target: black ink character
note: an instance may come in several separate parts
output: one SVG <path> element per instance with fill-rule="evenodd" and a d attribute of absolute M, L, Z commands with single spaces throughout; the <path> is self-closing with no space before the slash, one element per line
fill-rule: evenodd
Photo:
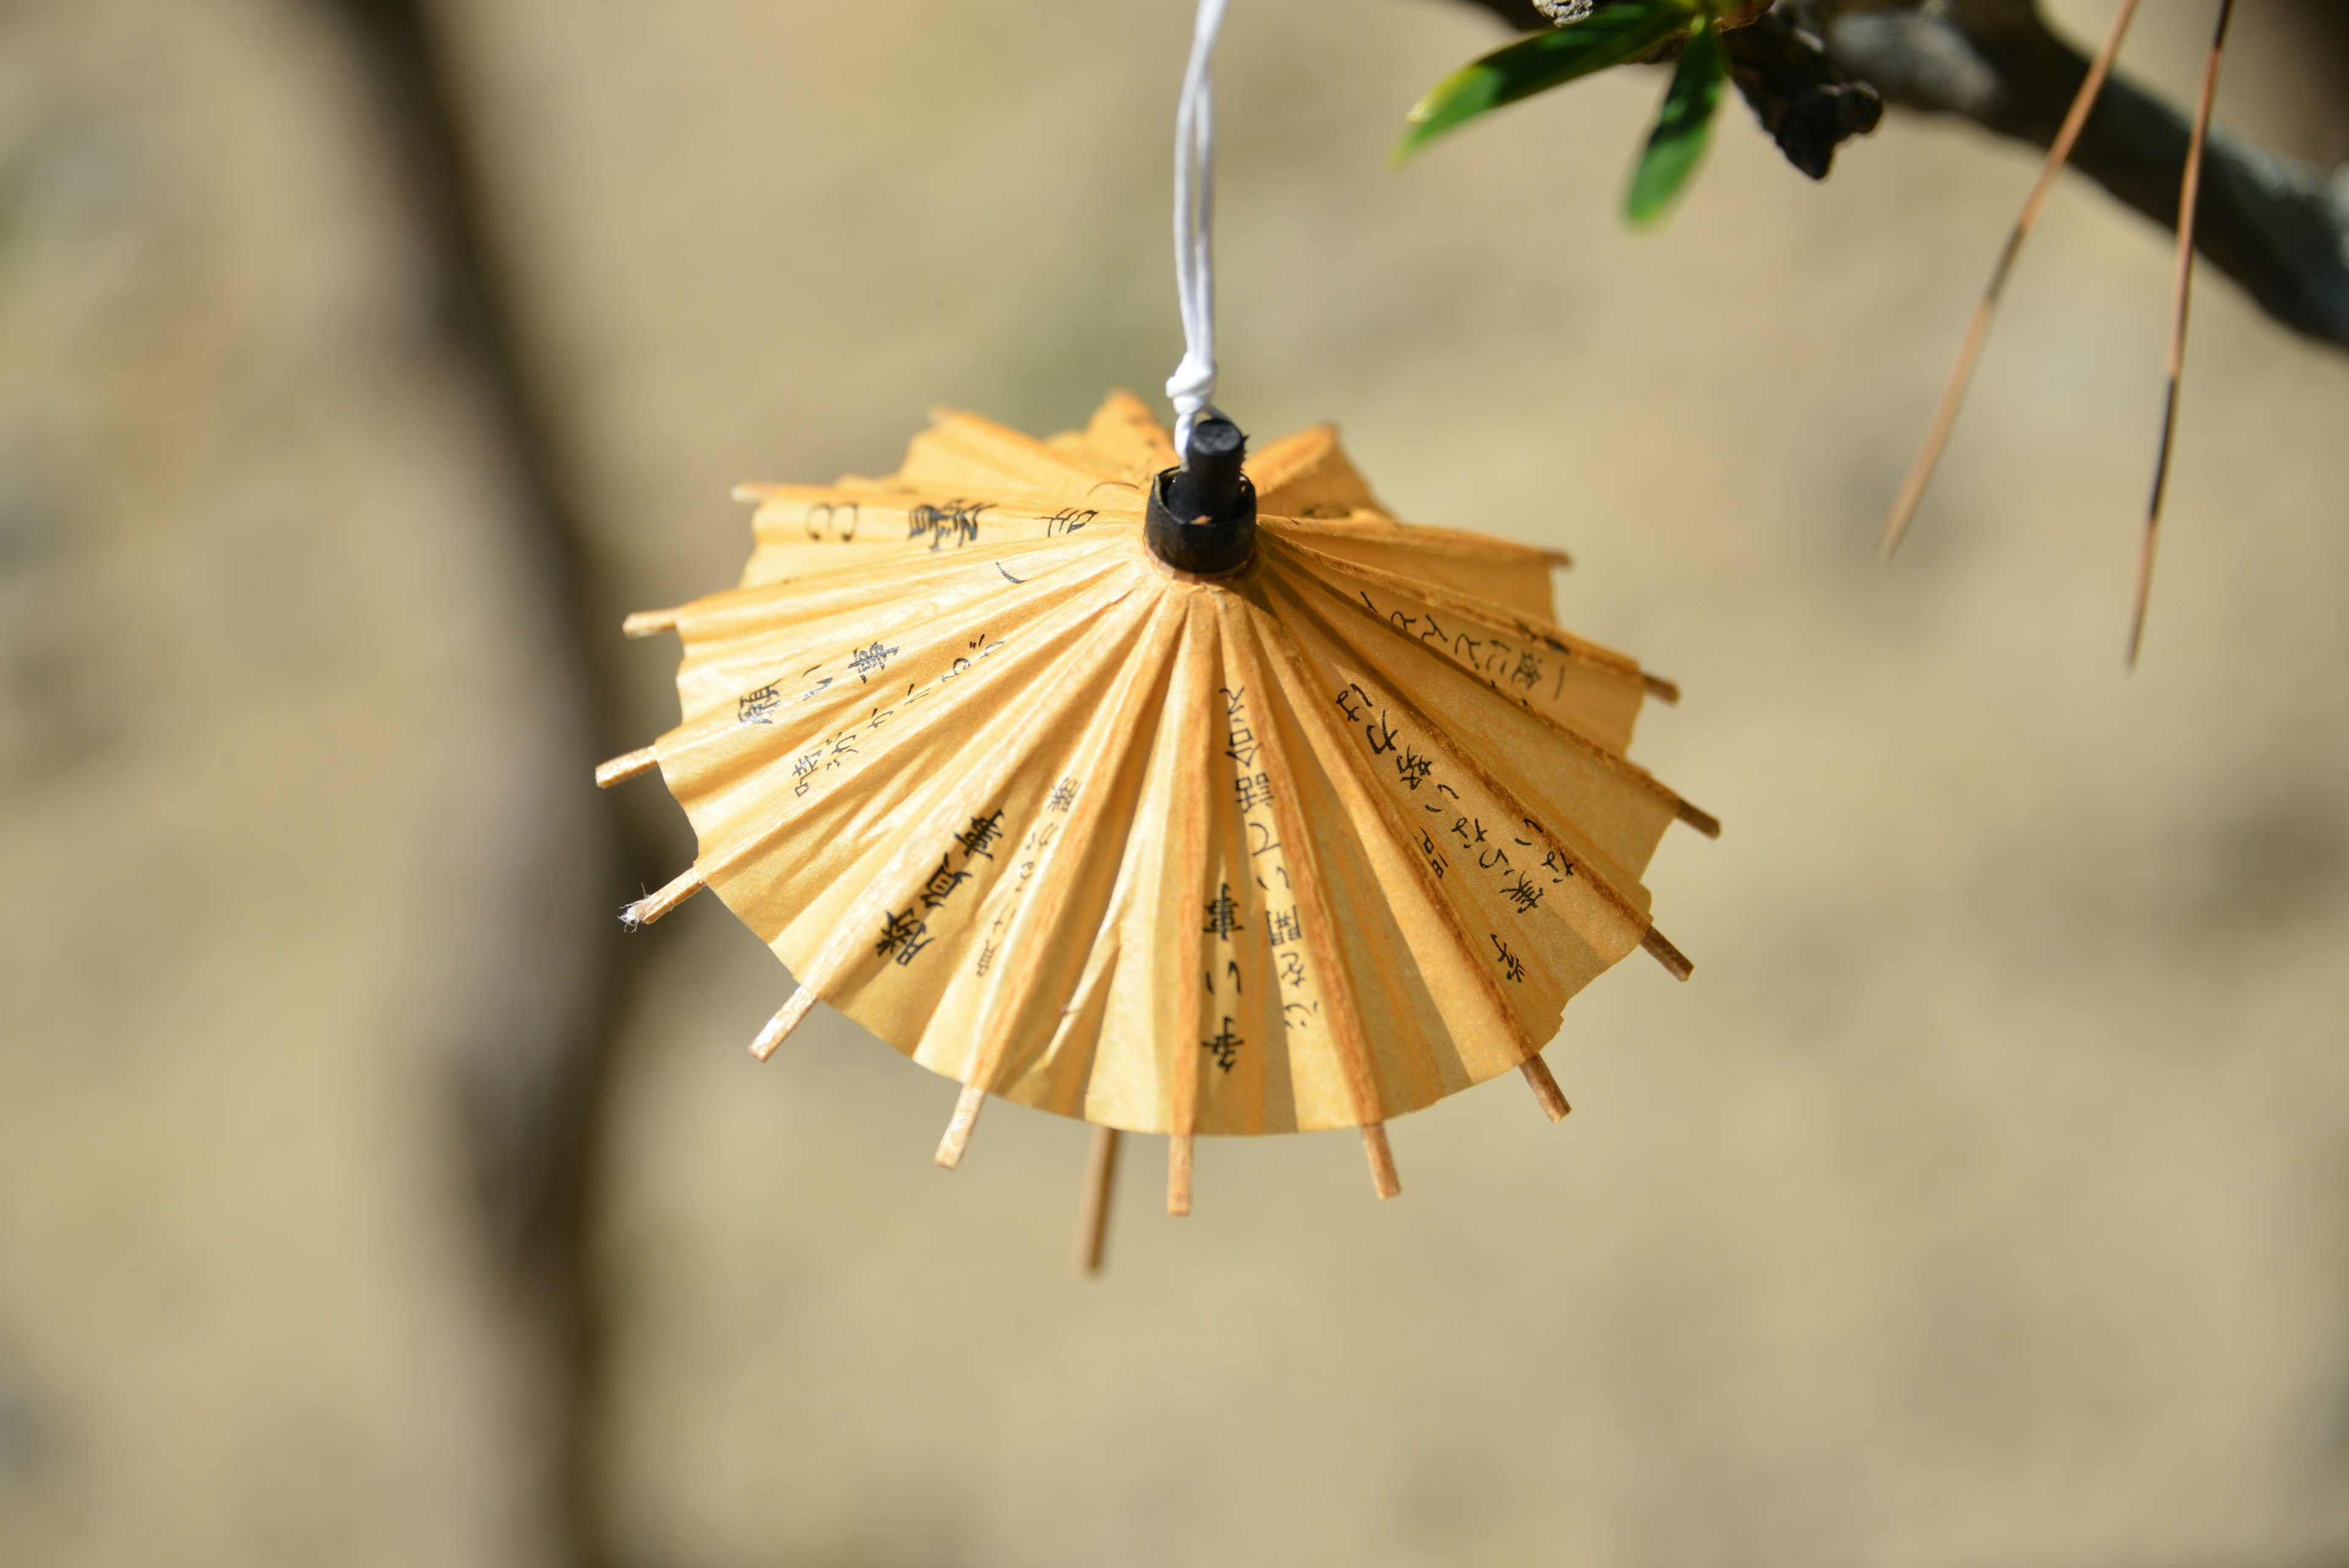
<path fill-rule="evenodd" d="M 1268 909 L 1269 928 L 1268 933 L 1269 944 L 1274 950 L 1301 939 L 1301 920 L 1297 908 L 1293 906 L 1287 910 Z"/>
<path fill-rule="evenodd" d="M 1235 780 L 1236 794 L 1240 810 L 1245 814 L 1270 803 L 1271 792 L 1268 774 L 1259 773 L 1252 775 L 1243 774 Z"/>
<path fill-rule="evenodd" d="M 905 911 L 885 916 L 884 928 L 876 946 L 876 956 L 887 957 L 894 954 L 895 962 L 901 966 L 909 964 L 912 959 L 929 944 L 925 922 L 915 918 L 910 906 Z"/>
<path fill-rule="evenodd" d="M 956 841 L 964 846 L 967 857 L 980 856 L 992 859 L 991 848 L 999 841 L 1001 830 L 1000 822 L 1002 812 L 999 809 L 985 816 L 972 816 L 968 831 L 955 836 Z"/>
<path fill-rule="evenodd" d="M 1496 934 L 1487 933 L 1496 949 L 1497 961 L 1509 980 L 1514 982 L 1522 983 L 1525 972 L 1525 967 L 1522 961 Z"/>
<path fill-rule="evenodd" d="M 1202 1048 L 1211 1054 L 1219 1070 L 1228 1073 L 1236 1064 L 1239 1052 L 1245 1042 L 1233 1029 L 1234 1020 L 1228 1015 L 1224 1015 L 1220 1032 L 1214 1037 L 1201 1042 Z"/>
<path fill-rule="evenodd" d="M 851 657 L 851 669 L 857 676 L 861 684 L 865 683 L 869 677 L 885 670 L 889 659 L 901 650 L 895 647 L 885 648 L 877 640 L 864 648 L 854 649 Z"/>
<path fill-rule="evenodd" d="M 771 725 L 781 700 L 775 686 L 771 683 L 738 698 L 738 722 L 743 725 Z"/>
<path fill-rule="evenodd" d="M 1208 923 L 1202 929 L 1227 942 L 1232 931 L 1245 929 L 1237 918 L 1239 907 L 1229 896 L 1228 883 L 1220 883 L 1217 898 L 1205 906 Z"/>
<path fill-rule="evenodd" d="M 810 540 L 822 540 L 829 535 L 843 543 L 854 539 L 859 515 L 859 504 L 854 503 L 824 503 L 809 506 L 804 521 L 805 534 Z M 842 514 L 845 514 L 845 522 L 842 521 Z"/>
<path fill-rule="evenodd" d="M 1439 880 L 1444 877 L 1448 866 L 1448 859 L 1437 847 L 1430 836 L 1423 829 L 1420 835 L 1420 846 L 1431 869 Z"/>
<path fill-rule="evenodd" d="M 1079 791 L 1078 782 L 1071 776 L 1063 778 L 1052 790 L 1048 802 L 1048 810 L 1066 813 L 1071 807 Z"/>
<path fill-rule="evenodd" d="M 909 541 L 929 538 L 929 549 L 934 552 L 950 539 L 957 548 L 978 540 L 980 514 L 994 504 L 968 504 L 957 500 L 944 506 L 923 504 L 913 507 L 907 513 Z"/>
<path fill-rule="evenodd" d="M 942 907 L 959 886 L 970 878 L 968 870 L 949 870 L 949 856 L 942 855 L 940 867 L 931 874 L 920 895 L 920 900 L 925 909 L 934 911 Z"/>

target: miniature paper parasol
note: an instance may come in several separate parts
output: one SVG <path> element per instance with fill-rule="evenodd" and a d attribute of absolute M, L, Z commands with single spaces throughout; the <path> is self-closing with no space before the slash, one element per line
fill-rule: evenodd
<path fill-rule="evenodd" d="M 957 412 L 917 437 L 896 474 L 824 486 L 746 485 L 757 543 L 738 588 L 627 620 L 632 637 L 674 628 L 684 641 L 679 727 L 597 772 L 605 785 L 657 766 L 699 836 L 695 866 L 627 914 L 648 923 L 706 886 L 771 947 L 801 984 L 752 1048 L 764 1060 L 820 998 L 965 1090 L 938 1156 L 952 1166 L 988 1094 L 1097 1124 L 1096 1188 L 1106 1181 L 1116 1130 L 1171 1135 L 1169 1209 L 1187 1212 L 1192 1137 L 1361 1127 L 1381 1195 L 1398 1191 L 1383 1123 L 1489 1077 L 1522 1069 L 1555 1120 L 1567 1107 L 1539 1056 L 1571 995 L 1638 947 L 1685 979 L 1691 966 L 1654 928 L 1640 876 L 1668 825 L 1717 826 L 1624 756 L 1643 697 L 1672 689 L 1550 622 L 1550 553 L 1473 534 L 1401 524 L 1377 504 L 1325 426 L 1269 444 L 1240 469 L 1241 438 L 1220 419 L 1200 423 L 1181 469 L 1167 434 L 1131 396 L 1112 395 L 1082 431 L 1040 440 Z"/>

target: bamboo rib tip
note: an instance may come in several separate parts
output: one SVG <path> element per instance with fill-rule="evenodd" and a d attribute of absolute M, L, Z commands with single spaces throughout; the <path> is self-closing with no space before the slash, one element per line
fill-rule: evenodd
<path fill-rule="evenodd" d="M 1402 1186 L 1383 1125 L 1378 1121 L 1362 1125 L 1361 1136 L 1375 1189 L 1381 1201 L 1401 1195 Z"/>
<path fill-rule="evenodd" d="M 767 1061 L 810 1012 L 818 998 L 811 987 L 802 985 L 761 1031 L 750 1046 L 750 1054 L 760 1063 Z"/>
<path fill-rule="evenodd" d="M 1080 1218 L 1078 1240 L 1079 1271 L 1088 1276 L 1099 1274 L 1104 1258 L 1107 1229 L 1122 1136 L 1116 1128 L 1096 1126 L 1092 1130 L 1088 1154 L 1086 1183 Z"/>
<path fill-rule="evenodd" d="M 625 907 L 620 917 L 624 926 L 632 931 L 660 919 L 705 888 L 706 884 L 698 867 L 691 867 L 660 889 Z"/>
<path fill-rule="evenodd" d="M 681 619 L 681 610 L 671 608 L 632 613 L 624 619 L 622 628 L 624 636 L 633 639 L 647 638 L 676 628 Z"/>
<path fill-rule="evenodd" d="M 1554 1124 L 1563 1121 L 1571 1113 L 1571 1107 L 1541 1055 L 1537 1054 L 1526 1058 L 1520 1069 L 1534 1093 L 1538 1104 L 1549 1121 Z"/>
<path fill-rule="evenodd" d="M 1643 670 L 1641 678 L 1646 691 L 1649 695 L 1668 705 L 1675 705 L 1680 701 L 1682 693 L 1675 682 Z"/>
<path fill-rule="evenodd" d="M 1661 963 L 1677 981 L 1685 981 L 1692 978 L 1693 963 L 1655 928 L 1651 925 L 1641 940 L 1640 946 Z"/>
<path fill-rule="evenodd" d="M 965 1085 L 935 1156 L 936 1164 L 950 1171 L 957 1167 L 967 1147 L 977 1119 L 985 1101 L 986 1092 L 976 1085 Z"/>
<path fill-rule="evenodd" d="M 595 781 L 598 788 L 609 788 L 642 774 L 657 765 L 657 747 L 649 745 L 600 763 L 595 770 Z"/>
<path fill-rule="evenodd" d="M 1676 816 L 1678 820 L 1689 826 L 1709 839 L 1716 840 L 1721 836 L 1722 826 L 1717 818 L 1685 800 L 1681 800 L 1676 806 Z"/>
<path fill-rule="evenodd" d="M 1167 1199 L 1167 1212 L 1172 1217 L 1187 1217 L 1192 1209 L 1194 1137 L 1186 1133 L 1170 1134 Z"/>

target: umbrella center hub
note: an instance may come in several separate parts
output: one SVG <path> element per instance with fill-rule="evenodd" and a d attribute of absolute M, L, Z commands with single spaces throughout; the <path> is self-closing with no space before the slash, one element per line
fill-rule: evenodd
<path fill-rule="evenodd" d="M 1243 472 L 1246 439 L 1237 426 L 1216 415 L 1195 422 L 1181 466 L 1161 471 L 1152 483 L 1146 511 L 1145 537 L 1154 555 L 1166 566 L 1186 572 L 1209 576 L 1226 575 L 1246 566 L 1253 555 L 1257 518 L 1256 488 Z"/>

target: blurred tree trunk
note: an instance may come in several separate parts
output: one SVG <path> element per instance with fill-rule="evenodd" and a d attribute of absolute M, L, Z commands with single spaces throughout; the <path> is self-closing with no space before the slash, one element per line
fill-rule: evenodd
<path fill-rule="evenodd" d="M 610 1084 L 641 967 L 616 919 L 599 909 L 584 923 L 568 909 L 549 912 L 577 926 L 567 937 L 585 952 L 586 995 L 546 996 L 543 1005 L 568 1021 L 554 1048 L 525 1063 L 487 1040 L 456 1087 L 474 1165 L 482 1227 L 541 1351 L 547 1401 L 543 1469 L 558 1490 L 567 1535 L 559 1555 L 585 1568 L 614 1561 L 600 1508 L 598 1414 L 605 1381 L 606 1334 L 590 1259 Z M 454 93 L 443 43 L 424 0 L 321 0 L 347 28 L 367 69 L 388 140 L 398 151 L 413 221 L 425 244 L 440 329 L 481 379 L 518 484 L 526 549 L 570 645 L 565 670 L 579 685 L 572 697 L 591 717 L 603 756 L 625 750 L 612 656 L 617 618 L 595 585 L 589 545 L 568 489 L 570 470 L 543 391 L 534 379 L 485 212 L 480 169 Z M 650 886 L 667 879 L 615 797 L 599 799 L 595 840 L 574 846 L 577 856 L 604 868 L 605 887 Z M 588 759 L 583 759 L 576 785 L 589 792 Z"/>

